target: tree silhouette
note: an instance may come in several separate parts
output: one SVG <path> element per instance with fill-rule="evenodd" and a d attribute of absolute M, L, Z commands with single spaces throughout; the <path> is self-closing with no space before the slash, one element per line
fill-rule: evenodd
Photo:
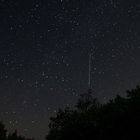
<path fill-rule="evenodd" d="M 96 130 L 97 124 L 97 114 L 99 106 L 100 106 L 98 101 L 92 97 L 91 93 L 88 92 L 88 93 L 81 95 L 81 96 L 76 105 L 76 108 L 73 110 L 67 108 L 64 110 L 59 110 L 57 113 L 56 117 L 51 117 L 51 121 L 49 126 L 50 130 L 50 131 L 49 135 L 46 136 L 47 140 L 57 140 L 62 139 L 60 140 L 67 139 L 67 140 L 74 139 L 90 139 L 90 136 L 94 134 L 94 137 L 99 133 L 97 129 Z M 94 133 L 93 131 L 94 129 Z"/>
<path fill-rule="evenodd" d="M 113 99 L 109 101 L 105 104 L 100 104 L 97 99 L 93 98 L 91 93 L 89 92 L 85 94 L 81 95 L 80 99 L 77 102 L 75 109 L 66 108 L 63 110 L 60 109 L 57 113 L 55 117 L 51 117 L 49 126 L 50 130 L 48 135 L 46 137 L 47 140 L 62 140 L 66 139 L 68 140 L 72 139 L 89 140 L 93 139 L 98 140 L 124 140 L 140 138 L 139 128 L 140 126 L 140 87 L 138 86 L 137 85 L 136 89 L 132 89 L 131 91 L 127 91 L 127 95 L 126 98 L 124 98 L 118 95 Z"/>
<path fill-rule="evenodd" d="M 99 103 L 97 99 L 92 97 L 92 93 L 93 92 L 89 91 L 86 93 L 81 95 L 73 109 L 67 107 L 64 109 L 59 109 L 55 116 L 51 117 L 50 120 L 49 128 L 50 128 L 48 135 L 46 137 L 47 140 L 92 140 L 90 139 L 99 140 L 127 140 L 140 139 L 140 88 L 138 85 L 136 88 L 131 90 L 132 91 L 127 91 L 127 95 L 125 98 L 118 95 L 113 99 L 108 101 L 106 104 L 103 104 Z M 17 130 L 10 134 L 7 134 L 7 130 L 5 128 L 4 124 L 0 122 L 0 140 L 32 140 L 34 139 L 29 139 L 22 136 L 18 135 Z"/>
<path fill-rule="evenodd" d="M 23 136 L 21 136 L 17 134 L 17 130 L 16 130 L 12 133 L 11 134 L 7 134 L 7 129 L 6 131 L 5 126 L 1 121 L 0 124 L 0 140 L 35 140 L 33 138 L 29 139 L 30 138 L 26 138 Z"/>
<path fill-rule="evenodd" d="M 18 135 L 17 131 L 16 129 L 13 133 L 8 135 L 7 140 L 35 140 L 32 138 L 33 139 L 26 138 L 23 136 Z"/>
<path fill-rule="evenodd" d="M 16 129 L 13 133 L 8 135 L 7 140 L 26 140 L 26 138 L 22 136 L 18 136 L 17 131 Z"/>
<path fill-rule="evenodd" d="M 6 131 L 5 127 L 1 121 L 0 123 L 0 140 L 6 140 L 6 136 L 7 130 Z"/>

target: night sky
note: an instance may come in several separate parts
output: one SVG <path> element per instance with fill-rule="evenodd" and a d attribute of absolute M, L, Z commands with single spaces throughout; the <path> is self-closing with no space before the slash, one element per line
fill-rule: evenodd
<path fill-rule="evenodd" d="M 79 95 L 87 91 L 88 87 L 88 61 L 89 53 L 92 52 L 92 64 L 91 73 L 93 96 L 98 98 L 101 102 L 105 102 L 117 94 L 124 96 L 127 89 L 133 88 L 140 83 L 140 0 L 0 0 L 0 118 L 5 124 L 9 131 L 13 131 L 18 128 L 19 134 L 29 137 L 34 137 L 39 140 L 43 140 L 48 131 L 48 125 L 50 116 L 54 115 L 59 107 L 70 106 L 74 105 Z"/>

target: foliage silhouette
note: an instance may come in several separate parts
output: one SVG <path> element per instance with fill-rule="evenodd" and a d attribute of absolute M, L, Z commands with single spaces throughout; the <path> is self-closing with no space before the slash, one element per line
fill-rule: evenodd
<path fill-rule="evenodd" d="M 6 140 L 6 136 L 7 130 L 6 131 L 5 127 L 1 121 L 0 123 L 0 140 Z"/>
<path fill-rule="evenodd" d="M 1 121 L 0 124 L 0 140 L 34 140 L 32 139 L 26 138 L 22 136 L 20 136 L 17 134 L 17 130 L 13 131 L 15 132 L 11 134 L 7 134 L 7 130 L 6 130 L 4 125 Z"/>
<path fill-rule="evenodd" d="M 93 98 L 91 90 L 90 90 L 86 93 L 82 95 L 81 95 L 76 104 L 74 109 L 68 108 L 68 107 L 64 109 L 59 109 L 55 116 L 50 118 L 50 122 L 49 126 L 50 130 L 46 138 L 48 140 L 93 140 L 91 139 L 98 140 L 131 140 L 140 139 L 140 88 L 138 85 L 136 88 L 131 90 L 132 91 L 127 91 L 127 95 L 125 98 L 118 95 L 113 99 L 108 101 L 106 104 L 103 104 L 99 103 L 97 99 Z M 10 134 L 7 134 L 7 130 L 6 130 L 4 125 L 1 121 L 0 124 L 0 140 L 32 140 L 34 139 L 29 139 L 22 136 L 18 135 L 17 130 Z"/>
<path fill-rule="evenodd" d="M 127 91 L 127 96 L 128 97 L 124 98 L 118 95 L 112 100 L 105 104 L 100 104 L 97 99 L 93 98 L 92 94 L 91 92 L 81 95 L 80 99 L 77 102 L 75 109 L 66 108 L 63 110 L 59 109 L 55 117 L 51 117 L 49 126 L 50 130 L 48 135 L 46 137 L 47 140 L 74 140 L 78 139 L 83 140 L 92 140 L 90 139 L 99 140 L 117 140 L 140 139 L 140 87 L 138 86 L 137 85 L 136 89 L 132 89 L 131 91 Z"/>

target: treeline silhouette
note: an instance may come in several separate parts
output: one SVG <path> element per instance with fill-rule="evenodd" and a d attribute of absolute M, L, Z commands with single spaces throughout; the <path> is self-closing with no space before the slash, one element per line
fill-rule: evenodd
<path fill-rule="evenodd" d="M 81 95 L 81 96 L 77 103 L 75 107 L 75 109 L 66 108 L 63 110 L 61 109 L 60 108 L 55 117 L 51 117 L 49 126 L 50 130 L 47 136 L 46 137 L 47 140 L 126 140 L 130 139 L 133 140 L 140 139 L 140 88 L 138 85 L 136 88 L 131 90 L 132 91 L 127 91 L 127 97 L 125 98 L 118 95 L 113 99 L 109 101 L 105 104 L 100 104 L 97 99 L 93 98 L 91 91 L 85 94 Z"/>
<path fill-rule="evenodd" d="M 17 130 L 16 129 L 13 133 L 7 134 L 7 131 L 3 123 L 1 121 L 0 124 L 0 140 L 35 140 L 33 138 L 29 139 L 31 138 L 26 138 L 23 136 L 21 136 L 17 134 Z"/>
<path fill-rule="evenodd" d="M 91 90 L 90 90 L 86 93 L 80 96 L 74 108 L 71 108 L 67 107 L 64 109 L 59 109 L 55 116 L 51 117 L 50 119 L 49 128 L 49 132 L 46 137 L 46 140 L 129 140 L 127 139 L 134 140 L 139 140 L 140 138 L 140 88 L 138 85 L 136 88 L 131 90 L 132 91 L 127 91 L 127 95 L 126 97 L 122 97 L 118 95 L 113 99 L 104 104 L 99 103 L 99 101 L 95 98 L 93 98 Z M 17 135 L 17 131 L 11 134 L 7 134 L 7 131 L 2 123 L 0 123 L 0 140 L 32 140 L 34 139 L 29 139 L 22 136 Z"/>

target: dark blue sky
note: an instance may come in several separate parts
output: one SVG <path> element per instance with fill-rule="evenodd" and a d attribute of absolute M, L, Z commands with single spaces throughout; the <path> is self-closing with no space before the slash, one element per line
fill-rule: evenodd
<path fill-rule="evenodd" d="M 140 83 L 140 0 L 54 0 L 0 0 L 0 111 L 0 118 L 6 125 L 9 130 L 18 129 L 20 134 L 31 137 L 34 137 L 39 140 L 44 138 L 48 131 L 48 127 L 49 117 L 55 114 L 57 109 L 64 106 L 73 106 L 79 94 L 87 91 L 88 85 L 88 54 L 94 49 L 92 60 L 92 83 L 93 93 L 100 101 L 104 102 L 118 94 L 124 96 L 126 90 L 134 87 Z"/>

